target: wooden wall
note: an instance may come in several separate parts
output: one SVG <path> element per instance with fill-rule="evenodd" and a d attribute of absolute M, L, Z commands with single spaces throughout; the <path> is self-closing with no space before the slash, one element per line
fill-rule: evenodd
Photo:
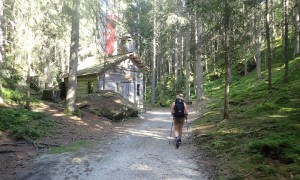
<path fill-rule="evenodd" d="M 77 78 L 77 95 L 87 95 L 88 93 L 88 82 L 91 82 L 92 92 L 96 92 L 97 88 L 97 75 L 95 74 L 91 74 L 93 75 L 79 76 Z"/>
<path fill-rule="evenodd" d="M 124 74 L 114 73 L 106 74 L 105 79 L 105 90 L 113 90 L 118 93 L 126 99 L 127 99 L 133 103 L 135 103 L 139 108 L 143 109 L 144 104 L 143 99 L 143 76 L 141 72 L 136 73 L 136 71 L 129 71 Z M 81 96 L 89 94 L 88 91 L 88 82 L 92 82 L 92 93 L 95 93 L 97 91 L 102 90 L 103 82 L 103 77 L 100 77 L 98 81 L 97 78 L 97 74 L 93 74 L 89 75 L 83 76 L 78 76 L 77 79 L 77 91 L 76 95 Z M 68 81 L 68 78 L 65 78 L 64 81 L 67 88 Z M 131 79 L 128 79 L 127 75 L 130 75 Z M 139 87 L 139 94 L 137 91 L 138 87 Z"/>

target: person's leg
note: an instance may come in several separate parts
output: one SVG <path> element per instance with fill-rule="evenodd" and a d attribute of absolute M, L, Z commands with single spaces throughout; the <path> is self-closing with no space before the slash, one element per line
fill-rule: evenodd
<path fill-rule="evenodd" d="M 182 132 L 183 127 L 184 123 L 184 118 L 180 118 L 179 120 L 178 118 L 178 136 L 179 144 L 181 144 Z"/>
<path fill-rule="evenodd" d="M 175 134 L 176 148 L 178 148 L 180 143 L 180 137 L 179 139 L 180 133 L 179 135 L 180 129 L 179 130 L 180 126 L 181 125 L 177 124 L 174 126 L 175 130 Z"/>
<path fill-rule="evenodd" d="M 175 136 L 176 140 L 175 138 L 176 142 L 176 148 L 180 147 L 179 146 L 179 137 L 178 139 L 179 135 L 179 129 L 180 131 L 179 127 L 180 129 L 179 120 L 178 118 L 174 118 L 174 132 Z"/>
<path fill-rule="evenodd" d="M 179 125 L 174 125 L 174 130 L 175 138 L 178 138 L 179 136 Z"/>
<path fill-rule="evenodd" d="M 175 116 L 173 120 L 174 126 L 174 133 L 176 139 L 179 135 L 179 123 L 178 118 L 175 118 Z"/>
<path fill-rule="evenodd" d="M 182 136 L 182 131 L 184 123 L 184 116 L 183 118 L 179 118 L 178 121 L 178 133 L 179 135 L 178 136 L 180 140 Z"/>
<path fill-rule="evenodd" d="M 178 136 L 177 136 L 180 140 L 182 136 L 182 134 L 183 124 L 179 124 L 178 127 Z"/>

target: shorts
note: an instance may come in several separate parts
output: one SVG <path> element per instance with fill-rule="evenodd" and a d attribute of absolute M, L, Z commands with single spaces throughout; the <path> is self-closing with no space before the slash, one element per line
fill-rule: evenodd
<path fill-rule="evenodd" d="M 178 117 L 180 118 L 175 117 L 173 118 L 174 122 L 174 125 L 180 125 L 184 124 L 185 117 Z"/>

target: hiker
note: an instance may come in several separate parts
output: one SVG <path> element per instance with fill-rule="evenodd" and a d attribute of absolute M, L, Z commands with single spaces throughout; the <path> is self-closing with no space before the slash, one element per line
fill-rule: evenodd
<path fill-rule="evenodd" d="M 188 111 L 187 106 L 183 99 L 183 95 L 182 94 L 178 94 L 176 97 L 176 98 L 175 102 L 172 103 L 171 108 L 171 113 L 173 116 L 174 125 L 175 133 L 176 147 L 178 148 L 181 143 L 182 131 L 185 118 L 187 118 L 188 114 Z"/>

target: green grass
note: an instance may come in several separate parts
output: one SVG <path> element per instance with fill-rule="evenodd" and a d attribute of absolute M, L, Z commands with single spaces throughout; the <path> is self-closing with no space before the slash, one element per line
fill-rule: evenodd
<path fill-rule="evenodd" d="M 26 98 L 24 98 L 25 94 L 20 91 L 16 90 L 14 90 L 16 91 L 5 88 L 2 88 L 2 92 L 3 98 L 4 98 L 6 102 L 11 103 L 24 103 L 24 100 L 22 100 Z"/>
<path fill-rule="evenodd" d="M 35 112 L 28 110 L 20 108 L 4 108 L 0 107 L 0 131 L 9 131 L 17 139 L 25 139 L 30 141 L 38 138 L 44 136 L 45 132 L 50 130 L 49 128 L 54 127 L 54 122 L 47 117 L 46 113 L 39 112 Z M 23 107 L 26 102 L 26 96 L 22 89 L 13 90 L 6 88 L 2 88 L 2 94 L 4 99 L 6 103 L 15 104 L 19 107 Z M 30 102 L 32 107 L 33 106 L 40 103 L 40 100 L 35 96 L 31 96 Z"/>
<path fill-rule="evenodd" d="M 11 104 L 15 104 L 24 106 L 26 102 L 26 93 L 24 89 L 22 89 L 13 90 L 6 88 L 2 88 L 2 95 L 5 102 Z M 39 104 L 41 101 L 40 95 L 31 95 L 30 100 L 31 105 Z"/>
<path fill-rule="evenodd" d="M 79 153 L 80 150 L 85 147 L 88 148 L 89 148 L 93 147 L 93 143 L 86 141 L 77 141 L 75 142 L 74 142 L 68 145 L 60 147 L 55 147 L 49 148 L 48 153 L 51 154 L 60 154 L 66 152 L 70 152 Z"/>
<path fill-rule="evenodd" d="M 208 131 L 197 139 L 199 147 L 218 157 L 220 164 L 218 175 L 218 179 L 289 179 L 292 177 L 296 179 L 300 179 L 300 75 L 299 71 L 300 57 L 290 61 L 290 74 L 288 83 L 283 83 L 284 67 L 280 62 L 275 63 L 273 67 L 273 90 L 268 90 L 266 71 L 263 71 L 264 79 L 260 81 L 256 80 L 256 72 L 254 71 L 243 77 L 236 77 L 230 87 L 230 120 L 222 120 L 223 116 L 222 111 L 223 110 L 224 82 L 223 78 L 212 81 L 206 81 L 205 87 L 206 97 L 209 99 L 204 109 L 206 111 L 202 117 L 194 123 L 194 127 L 212 125 Z"/>
<path fill-rule="evenodd" d="M 0 130 L 3 131 L 8 131 L 12 132 L 12 135 L 17 139 L 35 139 L 40 137 L 43 136 L 47 129 L 48 131 L 49 127 L 53 127 L 54 123 L 47 117 L 45 113 L 28 111 L 29 110 L 22 109 L 0 108 Z"/>

